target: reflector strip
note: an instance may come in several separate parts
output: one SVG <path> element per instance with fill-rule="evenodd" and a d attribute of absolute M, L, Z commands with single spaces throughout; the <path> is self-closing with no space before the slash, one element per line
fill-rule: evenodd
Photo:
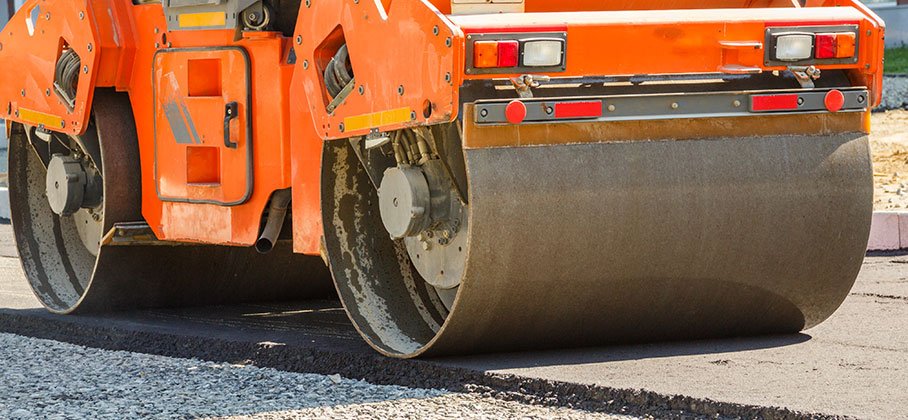
<path fill-rule="evenodd" d="M 410 121 L 412 112 L 411 108 L 407 107 L 397 109 L 344 118 L 344 130 L 347 132 L 380 127 L 390 125 L 399 124 Z"/>
<path fill-rule="evenodd" d="M 602 104 L 599 100 L 594 102 L 573 102 L 559 103 L 555 104 L 554 108 L 555 118 L 597 118 L 603 116 Z"/>
<path fill-rule="evenodd" d="M 205 13 L 188 13 L 179 15 L 178 20 L 180 28 L 221 27 L 226 26 L 226 14 L 222 12 L 207 12 Z"/>
<path fill-rule="evenodd" d="M 756 112 L 765 111 L 794 110 L 798 108 L 798 102 L 799 96 L 796 94 L 784 94 L 782 95 L 755 95 L 751 97 L 751 110 Z"/>
<path fill-rule="evenodd" d="M 19 108 L 19 118 L 23 121 L 33 125 L 59 129 L 63 128 L 63 118 L 57 116 L 23 108 Z"/>

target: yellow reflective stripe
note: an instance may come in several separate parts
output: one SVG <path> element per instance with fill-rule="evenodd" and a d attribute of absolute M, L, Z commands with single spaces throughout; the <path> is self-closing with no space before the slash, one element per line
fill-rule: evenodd
<path fill-rule="evenodd" d="M 180 28 L 216 27 L 221 27 L 226 26 L 226 14 L 222 12 L 207 12 L 203 13 L 188 13 L 179 15 L 178 19 Z"/>
<path fill-rule="evenodd" d="M 344 118 L 345 131 L 355 131 L 408 122 L 411 120 L 412 109 L 408 107 L 397 109 Z"/>
<path fill-rule="evenodd" d="M 58 129 L 63 128 L 63 118 L 57 116 L 23 108 L 19 108 L 19 118 L 23 121 L 38 126 L 43 126 L 49 128 L 56 128 Z"/>

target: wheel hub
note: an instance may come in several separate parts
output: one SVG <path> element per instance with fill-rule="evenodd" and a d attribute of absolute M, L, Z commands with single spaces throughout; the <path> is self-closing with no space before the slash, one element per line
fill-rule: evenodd
<path fill-rule="evenodd" d="M 48 164 L 46 178 L 46 196 L 51 210 L 60 217 L 73 217 L 76 223 L 76 227 L 83 244 L 93 255 L 97 254 L 103 232 L 102 225 L 103 210 L 101 209 L 102 199 L 102 182 L 101 177 L 90 162 L 75 156 L 54 154 Z"/>
<path fill-rule="evenodd" d="M 61 216 L 70 216 L 76 213 L 82 206 L 84 201 L 87 182 L 87 176 L 79 160 L 70 156 L 54 154 L 47 167 L 46 186 L 46 196 L 53 212 Z"/>
<path fill-rule="evenodd" d="M 430 161 L 419 167 L 407 166 L 392 168 L 386 171 L 379 190 L 380 209 L 383 223 L 393 239 L 404 240 L 411 261 L 425 281 L 440 291 L 454 290 L 460 285 L 464 270 L 467 245 L 467 234 L 462 234 L 467 228 L 466 209 L 453 187 L 441 161 Z"/>

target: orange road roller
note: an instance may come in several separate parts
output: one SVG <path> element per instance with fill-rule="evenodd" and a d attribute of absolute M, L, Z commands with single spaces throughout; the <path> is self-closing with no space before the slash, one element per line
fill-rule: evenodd
<path fill-rule="evenodd" d="M 868 143 L 870 112 L 881 97 L 884 23 L 857 0 L 559 0 L 28 0 L 0 34 L 0 111 L 10 138 L 10 193 L 14 231 L 24 269 L 36 295 L 50 311 L 61 314 L 275 299 L 308 299 L 338 295 L 361 336 L 381 354 L 402 358 L 649 341 L 793 333 L 819 324 L 834 312 L 851 289 L 865 254 L 872 208 L 872 174 Z"/>

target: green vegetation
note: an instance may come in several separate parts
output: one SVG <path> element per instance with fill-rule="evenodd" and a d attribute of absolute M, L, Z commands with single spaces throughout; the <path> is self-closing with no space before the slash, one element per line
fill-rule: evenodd
<path fill-rule="evenodd" d="M 908 74 L 908 47 L 902 47 L 900 48 L 887 49 L 885 52 L 885 73 L 892 74 Z"/>

